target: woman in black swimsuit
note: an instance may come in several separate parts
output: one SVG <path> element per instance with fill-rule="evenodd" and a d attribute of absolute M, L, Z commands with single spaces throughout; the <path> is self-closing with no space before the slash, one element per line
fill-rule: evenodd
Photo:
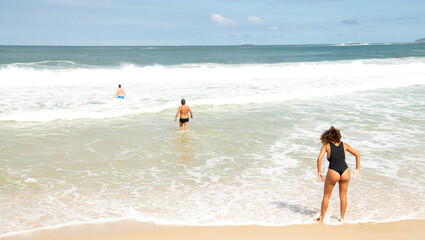
<path fill-rule="evenodd" d="M 324 193 L 321 208 L 321 216 L 315 220 L 322 222 L 324 218 L 332 191 L 337 182 L 339 183 L 340 209 L 341 214 L 340 221 L 343 221 L 347 206 L 347 190 L 350 177 L 350 173 L 347 165 L 345 161 L 346 150 L 347 151 L 356 157 L 356 168 L 354 172 L 355 176 L 358 176 L 360 164 L 360 154 L 350 146 L 348 144 L 341 142 L 341 136 L 340 131 L 332 126 L 331 128 L 323 133 L 320 138 L 323 145 L 317 160 L 318 179 L 325 182 L 324 187 Z M 329 169 L 325 178 L 321 171 L 321 161 L 326 153 L 329 161 Z"/>

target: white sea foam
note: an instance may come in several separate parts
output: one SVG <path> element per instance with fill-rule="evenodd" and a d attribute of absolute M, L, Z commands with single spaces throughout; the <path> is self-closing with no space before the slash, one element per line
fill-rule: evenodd
<path fill-rule="evenodd" d="M 32 178 L 29 178 L 25 179 L 25 182 L 28 183 L 35 183 L 38 181 L 36 179 Z"/>
<path fill-rule="evenodd" d="M 4 98 L 0 107 L 0 121 L 49 121 L 59 119 L 71 120 L 81 118 L 110 118 L 139 113 L 159 112 L 170 108 L 178 104 L 180 98 L 187 98 L 190 105 L 201 107 L 207 105 L 243 104 L 255 103 L 278 102 L 299 99 L 313 99 L 338 94 L 340 95 L 383 88 L 397 88 L 425 84 L 425 59 L 394 59 L 392 60 L 365 60 L 328 62 L 241 65 L 195 64 L 172 66 L 151 66 L 141 67 L 127 65 L 117 68 L 42 70 L 19 66 L 4 66 L 0 69 L 1 89 Z M 112 99 L 117 83 L 122 84 L 129 98 L 125 101 Z"/>
<path fill-rule="evenodd" d="M 63 60 L 54 60 L 50 61 L 46 61 L 30 62 L 23 63 L 19 62 L 7 65 L 8 64 L 0 65 L 0 67 L 6 67 L 10 66 L 19 67 L 38 66 L 46 65 L 50 64 L 51 65 L 75 65 L 75 62 L 71 61 Z"/>

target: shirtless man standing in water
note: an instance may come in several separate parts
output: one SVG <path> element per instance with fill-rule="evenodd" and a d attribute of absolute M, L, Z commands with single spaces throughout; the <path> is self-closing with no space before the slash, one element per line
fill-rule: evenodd
<path fill-rule="evenodd" d="M 126 98 L 127 98 L 126 94 L 124 90 L 124 89 L 121 88 L 121 83 L 120 85 L 119 83 L 118 88 L 116 91 L 115 97 L 113 98 L 119 98 L 124 99 L 124 95 L 125 97 Z"/>
<path fill-rule="evenodd" d="M 175 122 L 180 113 L 180 116 L 179 131 L 183 130 L 183 123 L 186 131 L 187 129 L 188 131 L 189 115 L 188 113 L 190 113 L 191 118 L 193 118 L 193 114 L 189 106 L 185 105 L 186 102 L 185 99 L 182 99 L 181 102 L 181 106 L 179 106 L 175 117 Z"/>

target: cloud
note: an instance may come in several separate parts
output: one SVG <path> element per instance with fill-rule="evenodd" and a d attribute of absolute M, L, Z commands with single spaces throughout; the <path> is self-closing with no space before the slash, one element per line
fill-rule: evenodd
<path fill-rule="evenodd" d="M 259 17 L 254 16 L 250 16 L 249 18 L 248 16 L 248 21 L 256 25 L 263 25 L 264 23 L 264 21 Z"/>
<path fill-rule="evenodd" d="M 221 27 L 237 27 L 238 25 L 235 20 L 228 18 L 223 17 L 221 14 L 212 14 L 210 18 L 211 21 L 215 22 Z"/>
<path fill-rule="evenodd" d="M 269 26 L 267 29 L 271 31 L 277 31 L 280 29 L 278 27 L 274 26 Z"/>
<path fill-rule="evenodd" d="M 358 23 L 356 20 L 352 19 L 345 19 L 341 21 L 342 24 L 349 25 L 357 25 Z"/>
<path fill-rule="evenodd" d="M 279 29 L 278 27 L 267 24 L 259 17 L 255 16 L 250 16 L 249 18 L 248 16 L 248 21 L 253 24 L 255 25 L 262 26 L 266 29 L 270 31 L 278 31 Z"/>

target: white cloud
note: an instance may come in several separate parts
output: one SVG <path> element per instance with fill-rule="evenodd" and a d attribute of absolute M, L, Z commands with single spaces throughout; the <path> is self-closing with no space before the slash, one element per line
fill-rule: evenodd
<path fill-rule="evenodd" d="M 221 14 L 212 14 L 210 18 L 211 21 L 215 22 L 221 27 L 237 27 L 238 25 L 235 20 L 228 18 L 223 17 Z"/>
<path fill-rule="evenodd" d="M 250 16 L 249 18 L 248 16 L 248 21 L 256 25 L 263 25 L 264 23 L 264 21 L 259 17 L 254 16 Z"/>
<path fill-rule="evenodd" d="M 280 29 L 278 27 L 274 26 L 270 26 L 269 25 L 268 30 L 273 31 L 277 31 Z"/>
<path fill-rule="evenodd" d="M 255 16 L 250 16 L 249 18 L 248 16 L 248 21 L 253 24 L 255 25 L 262 26 L 266 29 L 270 31 L 278 31 L 279 29 L 278 27 L 267 24 L 259 17 Z"/>

